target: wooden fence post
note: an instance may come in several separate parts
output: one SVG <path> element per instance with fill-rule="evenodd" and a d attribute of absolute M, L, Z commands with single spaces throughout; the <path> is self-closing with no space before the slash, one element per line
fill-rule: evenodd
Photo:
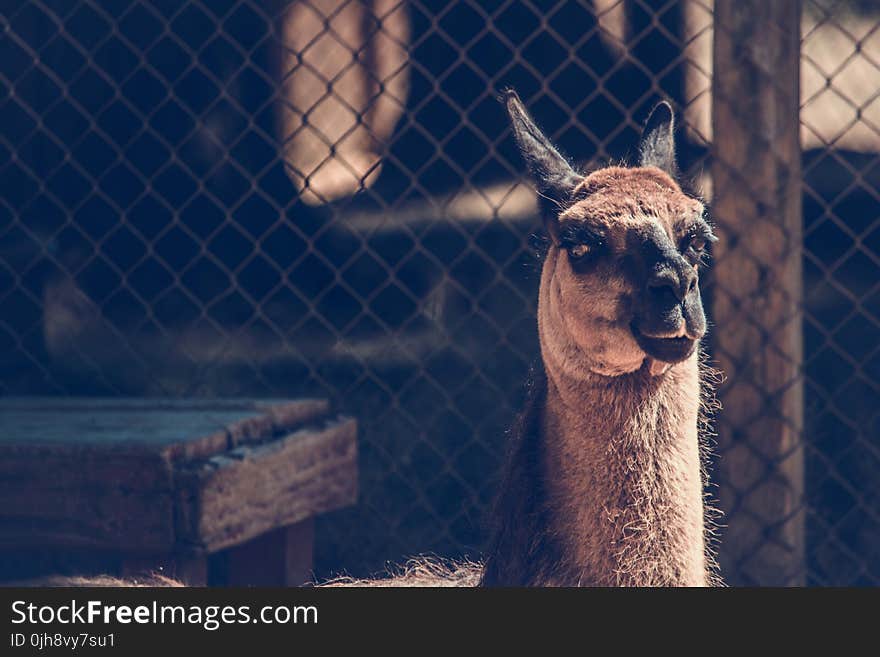
<path fill-rule="evenodd" d="M 727 380 L 718 392 L 723 406 L 717 424 L 719 438 L 718 493 L 725 516 L 719 558 L 727 584 L 792 585 L 804 584 L 802 313 L 802 264 L 801 157 L 799 130 L 800 2 L 789 0 L 716 0 L 714 20 L 712 214 L 721 239 L 714 253 L 714 351 Z"/>

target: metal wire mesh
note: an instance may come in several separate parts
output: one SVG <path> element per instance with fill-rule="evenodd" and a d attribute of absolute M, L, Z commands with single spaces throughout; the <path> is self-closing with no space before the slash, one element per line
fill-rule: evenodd
<path fill-rule="evenodd" d="M 880 325 L 880 215 L 878 203 L 878 152 L 880 148 L 880 106 L 874 82 L 880 72 L 880 24 L 875 3 L 833 3 L 822 0 L 805 5 L 802 39 L 802 140 L 804 147 L 804 362 L 807 441 L 808 581 L 817 584 L 880 584 L 880 526 L 876 512 L 880 491 L 880 402 L 878 332 Z"/>
<path fill-rule="evenodd" d="M 317 574 L 342 570 L 363 575 L 414 553 L 478 556 L 504 438 L 537 348 L 534 314 L 538 268 L 531 237 L 540 224 L 496 94 L 514 85 L 549 134 L 577 161 L 604 161 L 630 155 L 648 110 L 661 96 L 673 100 L 684 120 L 680 146 L 683 169 L 709 193 L 713 10 L 711 1 L 604 0 L 455 2 L 371 0 L 115 2 L 29 0 L 3 4 L 0 49 L 0 364 L 0 393 L 177 396 L 327 396 L 360 419 L 361 504 L 319 521 Z M 878 79 L 878 9 L 846 2 L 847 10 L 810 1 L 804 9 L 802 72 L 804 235 L 803 241 L 806 420 L 804 430 L 808 581 L 820 585 L 880 582 L 878 381 L 878 136 L 872 80 Z M 729 561 L 731 581 L 751 581 L 747 558 Z M 734 536 L 743 516 L 733 501 L 725 521 Z M 774 461 L 762 462 L 762 477 L 773 477 Z"/>

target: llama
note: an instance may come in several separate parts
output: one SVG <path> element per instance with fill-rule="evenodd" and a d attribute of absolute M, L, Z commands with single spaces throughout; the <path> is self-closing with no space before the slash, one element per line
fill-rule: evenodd
<path fill-rule="evenodd" d="M 703 455 L 699 438 L 701 388 L 698 346 L 707 329 L 697 280 L 706 245 L 715 239 L 700 201 L 685 194 L 677 184 L 672 109 L 665 101 L 652 110 L 640 143 L 638 168 L 606 167 L 584 176 L 577 173 L 541 133 L 513 91 L 505 99 L 516 140 L 545 204 L 544 221 L 550 240 L 539 287 L 538 326 L 542 365 L 516 427 L 509 465 L 495 513 L 496 524 L 481 577 L 482 585 L 704 585 L 716 583 L 711 552 L 711 513 L 705 509 Z"/>
<path fill-rule="evenodd" d="M 699 200 L 685 194 L 677 183 L 672 108 L 663 101 L 652 111 L 641 138 L 638 167 L 609 166 L 581 176 L 559 153 L 531 119 L 514 91 L 504 94 L 514 136 L 542 199 L 544 223 L 549 243 L 541 274 L 537 319 L 541 357 L 525 406 L 514 427 L 506 472 L 494 513 L 494 528 L 483 565 L 411 562 L 403 574 L 387 580 L 341 582 L 351 584 L 389 585 L 576 586 L 701 586 L 718 584 L 711 544 L 714 513 L 703 498 L 705 447 L 700 441 L 701 389 L 710 396 L 712 371 L 699 362 L 699 342 L 707 330 L 698 281 L 705 246 L 715 238 Z"/>
<path fill-rule="evenodd" d="M 513 429 L 506 472 L 495 509 L 493 532 L 483 564 L 461 564 L 414 560 L 396 577 L 372 580 L 336 579 L 328 585 L 432 586 L 705 586 L 719 583 L 712 555 L 712 513 L 704 498 L 705 450 L 700 441 L 701 395 L 711 390 L 710 370 L 699 363 L 699 343 L 707 328 L 697 279 L 707 243 L 715 240 L 700 201 L 684 193 L 676 181 L 672 107 L 663 102 L 652 111 L 641 138 L 638 167 L 609 166 L 581 176 L 558 152 L 530 118 L 515 91 L 504 95 L 515 137 L 542 200 L 544 223 L 549 243 L 541 274 L 537 316 L 541 361 L 534 374 L 528 400 Z"/>

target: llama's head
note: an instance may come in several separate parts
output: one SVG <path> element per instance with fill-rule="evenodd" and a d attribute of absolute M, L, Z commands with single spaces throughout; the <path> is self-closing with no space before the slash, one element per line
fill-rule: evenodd
<path fill-rule="evenodd" d="M 648 119 L 639 148 L 639 167 L 604 167 L 585 176 L 574 170 L 533 122 L 512 90 L 505 98 L 516 140 L 542 198 L 544 221 L 550 243 L 542 274 L 539 304 L 539 328 L 545 361 L 549 355 L 560 365 L 604 375 L 620 375 L 646 367 L 654 374 L 665 372 L 669 365 L 691 358 L 707 327 L 697 278 L 704 249 L 714 238 L 700 201 L 685 194 L 677 184 L 672 109 L 665 102 L 657 106 Z"/>

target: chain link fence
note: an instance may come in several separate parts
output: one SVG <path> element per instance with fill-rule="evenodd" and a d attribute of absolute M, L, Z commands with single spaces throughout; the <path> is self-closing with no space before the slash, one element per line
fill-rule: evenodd
<path fill-rule="evenodd" d="M 806 492 L 809 514 L 807 529 L 807 569 L 809 583 L 880 585 L 880 418 L 880 214 L 880 105 L 875 81 L 880 75 L 880 7 L 874 2 L 831 3 L 823 0 L 805 5 L 802 36 L 801 77 L 801 113 L 803 158 L 805 414 L 807 433 Z"/>
<path fill-rule="evenodd" d="M 716 27 L 712 0 L 444 1 L 351 0 L 141 1 L 30 0 L 4 3 L 0 17 L 0 395 L 326 396 L 360 420 L 361 490 L 360 505 L 318 521 L 317 573 L 368 574 L 416 553 L 478 557 L 507 428 L 520 402 L 530 363 L 536 359 L 537 209 L 496 96 L 505 86 L 514 86 L 547 132 L 578 162 L 602 162 L 631 156 L 647 111 L 662 97 L 674 101 L 681 117 L 680 157 L 685 173 L 714 203 L 712 180 L 720 169 L 713 136 L 726 128 L 713 121 L 713 44 Z M 725 512 L 722 561 L 729 583 L 768 583 L 752 558 L 782 544 L 782 559 L 797 562 L 789 580 L 818 584 L 880 584 L 880 354 L 877 337 L 880 323 L 880 127 L 880 7 L 871 2 L 804 2 L 801 18 L 779 26 L 780 34 L 800 34 L 800 112 L 803 233 L 792 247 L 803 272 L 792 306 L 805 357 L 791 359 L 793 380 L 803 387 L 803 422 L 792 417 L 788 453 L 768 455 L 731 421 L 719 420 L 719 497 Z M 781 516 L 761 518 L 761 504 L 773 505 L 773 482 L 795 453 L 802 462 L 800 487 L 791 488 Z M 731 371 L 720 395 L 752 385 L 719 336 L 710 346 Z M 804 532 L 803 554 L 787 549 L 777 530 L 796 518 Z M 707 305 L 725 304 L 725 278 L 710 279 Z M 775 348 L 773 331 L 759 334 L 764 352 Z M 762 404 L 762 413 L 778 416 L 786 410 Z"/>

